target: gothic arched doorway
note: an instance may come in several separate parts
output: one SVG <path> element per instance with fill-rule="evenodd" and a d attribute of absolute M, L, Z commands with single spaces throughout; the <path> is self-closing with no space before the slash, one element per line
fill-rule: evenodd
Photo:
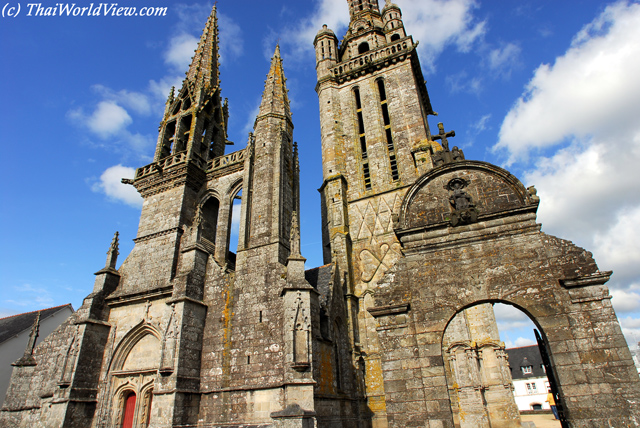
<path fill-rule="evenodd" d="M 124 409 L 123 410 L 122 428 L 133 428 L 136 404 L 136 396 L 135 392 L 131 391 L 125 395 L 123 402 Z"/>

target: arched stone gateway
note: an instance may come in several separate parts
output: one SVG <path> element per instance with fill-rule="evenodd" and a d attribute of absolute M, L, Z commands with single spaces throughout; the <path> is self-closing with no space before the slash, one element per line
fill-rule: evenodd
<path fill-rule="evenodd" d="M 640 420 L 640 382 L 612 306 L 606 284 L 612 272 L 600 272 L 590 253 L 572 243 L 541 232 L 535 218 L 539 199 L 507 171 L 484 162 L 460 161 L 436 167 L 420 178 L 405 196 L 399 216 L 395 220 L 394 229 L 401 242 L 404 255 L 380 282 L 375 297 L 376 307 L 369 309 L 378 324 L 389 427 L 414 426 L 416 421 L 423 421 L 421 426 L 438 427 L 454 427 L 454 422 L 443 357 L 443 336 L 445 329 L 458 312 L 481 303 L 501 302 L 513 305 L 526 312 L 542 332 L 569 427 L 637 427 Z"/>

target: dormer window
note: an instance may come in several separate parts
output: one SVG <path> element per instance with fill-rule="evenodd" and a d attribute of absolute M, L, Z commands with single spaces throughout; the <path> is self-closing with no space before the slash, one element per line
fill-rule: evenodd
<path fill-rule="evenodd" d="M 532 374 L 533 370 L 532 371 L 533 367 L 531 366 L 522 366 L 521 368 L 522 372 L 524 375 L 528 375 Z"/>

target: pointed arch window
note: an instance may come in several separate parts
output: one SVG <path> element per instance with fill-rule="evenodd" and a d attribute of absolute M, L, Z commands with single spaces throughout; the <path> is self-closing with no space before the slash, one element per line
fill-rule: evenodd
<path fill-rule="evenodd" d="M 353 91 L 355 100 L 356 113 L 358 125 L 358 138 L 359 140 L 363 163 L 362 164 L 364 183 L 366 190 L 371 190 L 371 179 L 369 167 L 366 140 L 366 135 L 363 117 L 362 104 L 359 88 L 355 87 Z"/>
<path fill-rule="evenodd" d="M 399 175 L 396 157 L 396 151 L 393 139 L 393 133 L 392 135 L 390 116 L 388 106 L 385 84 L 383 79 L 378 79 L 377 84 L 380 100 L 381 110 L 383 118 L 383 122 L 388 149 L 391 173 L 393 181 L 399 181 Z"/>
<path fill-rule="evenodd" d="M 219 208 L 220 205 L 218 200 L 214 197 L 210 197 L 201 207 L 201 239 L 204 246 L 210 248 L 212 252 L 214 251 L 216 238 Z"/>

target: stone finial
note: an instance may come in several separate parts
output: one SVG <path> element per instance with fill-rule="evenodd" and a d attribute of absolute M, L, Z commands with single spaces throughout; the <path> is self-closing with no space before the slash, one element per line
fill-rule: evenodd
<path fill-rule="evenodd" d="M 275 115 L 280 117 L 284 117 L 287 121 L 291 122 L 291 115 L 289 102 L 287 93 L 286 80 L 283 68 L 279 43 L 275 49 L 270 68 L 265 84 L 263 95 L 256 122 L 263 118 Z"/>
<path fill-rule="evenodd" d="M 34 348 L 35 350 L 36 341 L 39 335 L 39 326 L 40 322 L 41 312 L 39 311 L 31 329 L 29 340 L 25 349 L 24 354 L 21 358 L 11 365 L 18 366 L 35 366 L 36 362 L 33 356 Z"/>
<path fill-rule="evenodd" d="M 529 186 L 527 189 L 531 202 L 535 204 L 540 202 L 540 198 L 541 197 L 537 196 L 537 189 L 534 187 L 536 186 Z"/>
<path fill-rule="evenodd" d="M 292 222 L 290 236 L 290 240 L 291 256 L 301 256 L 300 247 L 300 236 L 298 216 L 297 211 L 293 211 L 292 218 Z"/>
<path fill-rule="evenodd" d="M 294 167 L 296 172 L 299 172 L 300 168 L 299 163 L 299 158 L 298 143 L 296 142 L 295 141 L 293 145 L 293 149 Z"/>
<path fill-rule="evenodd" d="M 109 249 L 107 253 L 107 258 L 105 268 L 109 269 L 115 269 L 116 264 L 119 253 L 118 251 L 119 247 L 119 232 L 116 231 L 113 239 Z"/>

